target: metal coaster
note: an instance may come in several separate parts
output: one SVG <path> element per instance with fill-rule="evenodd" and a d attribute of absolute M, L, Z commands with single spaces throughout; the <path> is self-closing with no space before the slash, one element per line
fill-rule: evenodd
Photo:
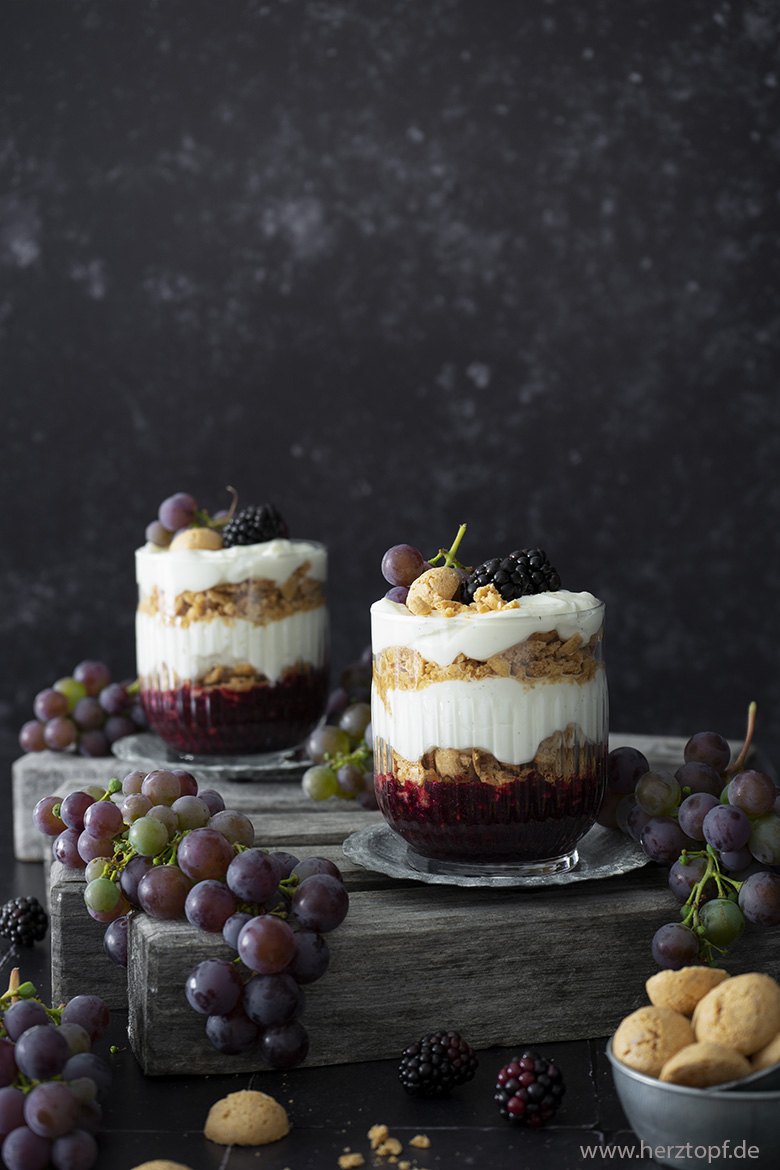
<path fill-rule="evenodd" d="M 228 756 L 207 756 L 185 755 L 175 752 L 158 736 L 149 732 L 123 737 L 112 745 L 113 754 L 120 760 L 148 770 L 175 767 L 196 771 L 201 775 L 223 780 L 271 780 L 300 778 L 311 763 L 301 748 L 263 754 Z"/>
<path fill-rule="evenodd" d="M 349 859 L 366 868 L 392 877 L 434 884 L 480 887 L 508 887 L 529 888 L 563 885 L 589 880 L 609 878 L 644 866 L 648 859 L 639 845 L 616 830 L 611 830 L 595 825 L 578 844 L 578 862 L 574 868 L 560 873 L 523 876 L 511 872 L 502 873 L 498 865 L 494 873 L 480 875 L 427 872 L 417 868 L 409 858 L 409 845 L 384 822 L 362 829 L 350 835 L 343 843 L 343 851 Z"/>

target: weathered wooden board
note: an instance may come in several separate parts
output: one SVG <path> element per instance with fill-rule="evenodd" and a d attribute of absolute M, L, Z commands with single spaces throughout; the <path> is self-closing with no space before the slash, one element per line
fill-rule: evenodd
<path fill-rule="evenodd" d="M 311 1043 L 307 1064 L 327 1065 L 397 1056 L 418 1035 L 440 1028 L 458 1028 L 475 1048 L 554 1042 L 609 1034 L 624 1016 L 646 1001 L 644 982 L 655 969 L 649 952 L 653 930 L 674 915 L 662 871 L 651 866 L 617 879 L 534 891 L 483 890 L 398 884 L 384 890 L 352 891 L 348 919 L 330 938 L 331 963 L 324 977 L 309 989 L 303 1018 Z M 235 957 L 221 941 L 211 943 L 186 923 L 156 924 L 141 915 L 132 924 L 133 967 L 130 976 L 129 1037 L 134 1053 L 147 1075 L 262 1070 L 257 1055 L 224 1056 L 216 1052 L 205 1037 L 204 1022 L 187 1004 L 182 987 L 191 969 L 205 956 Z M 780 938 L 765 931 L 739 954 L 739 969 L 778 969 Z"/>
<path fill-rule="evenodd" d="M 51 963 L 51 991 L 53 1003 L 63 1003 L 78 994 L 94 994 L 102 997 L 110 1008 L 123 1008 L 127 1006 L 127 972 L 112 962 L 105 953 L 103 946 L 105 926 L 92 919 L 88 913 L 83 898 L 85 886 L 83 872 L 68 869 L 58 862 L 52 862 L 49 875 L 48 898 Z"/>

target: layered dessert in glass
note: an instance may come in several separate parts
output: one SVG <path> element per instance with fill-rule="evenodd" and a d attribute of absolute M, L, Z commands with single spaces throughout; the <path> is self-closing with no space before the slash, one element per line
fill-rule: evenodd
<path fill-rule="evenodd" d="M 457 873 L 515 872 L 529 875 L 565 871 L 577 864 L 577 844 L 595 822 L 605 788 L 608 741 L 608 698 L 603 652 L 604 605 L 591 593 L 549 588 L 505 601 L 494 581 L 474 588 L 464 604 L 459 583 L 450 597 L 438 595 L 428 580 L 445 570 L 427 570 L 411 587 L 407 602 L 392 599 L 396 589 L 371 607 L 373 657 L 372 732 L 375 748 L 375 782 L 379 806 L 390 826 L 408 843 L 410 864 L 422 870 Z"/>
<path fill-rule="evenodd" d="M 264 753 L 297 747 L 313 729 L 324 711 L 328 686 L 328 614 L 326 604 L 327 552 L 320 543 L 283 538 L 229 547 L 165 547 L 149 542 L 135 552 L 138 599 L 136 623 L 137 663 L 141 696 L 151 728 L 177 753 L 186 756 Z"/>

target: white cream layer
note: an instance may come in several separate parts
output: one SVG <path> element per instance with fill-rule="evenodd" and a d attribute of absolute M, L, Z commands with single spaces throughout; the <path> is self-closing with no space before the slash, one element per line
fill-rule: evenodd
<path fill-rule="evenodd" d="M 470 612 L 449 616 L 435 613 L 427 616 L 415 616 L 404 606 L 384 598 L 371 606 L 371 635 L 374 655 L 391 646 L 405 646 L 419 652 L 426 660 L 442 665 L 451 664 L 460 652 L 472 659 L 483 661 L 528 638 L 532 633 L 556 630 L 563 641 L 579 632 L 585 642 L 602 627 L 605 607 L 592 593 L 561 590 L 522 598 L 518 607 L 487 613 Z"/>
<path fill-rule="evenodd" d="M 417 761 L 427 751 L 435 747 L 461 750 L 480 749 L 490 753 L 503 763 L 518 765 L 533 759 L 542 741 L 571 723 L 578 724 L 586 738 L 597 742 L 606 739 L 608 723 L 608 698 L 605 672 L 601 668 L 593 679 L 583 685 L 573 681 L 541 680 L 527 685 L 511 678 L 493 678 L 478 680 L 450 680 L 430 684 L 417 690 L 390 690 L 384 703 L 374 687 L 372 702 L 372 734 L 375 742 L 380 737 L 408 761 Z"/>
<path fill-rule="evenodd" d="M 180 683 L 199 679 L 215 665 L 232 666 L 246 662 L 273 682 L 277 682 L 287 668 L 303 662 L 319 668 L 326 663 L 328 648 L 328 618 L 326 606 L 321 606 L 314 610 L 298 611 L 285 618 L 261 626 L 242 619 L 225 620 L 219 617 L 193 622 L 183 628 L 162 623 L 156 616 L 138 612 L 136 616 L 136 646 L 138 674 L 148 682 L 166 667 L 170 677 L 172 672 Z"/>
<path fill-rule="evenodd" d="M 319 543 L 299 540 L 276 539 L 268 542 L 214 550 L 202 549 L 183 549 L 171 551 L 149 543 L 135 551 L 137 583 L 142 594 L 149 595 L 155 586 L 168 597 L 186 591 L 200 592 L 223 584 L 236 584 L 248 579 L 266 579 L 281 584 L 304 563 L 309 562 L 308 576 L 324 582 L 327 571 L 327 549 Z"/>

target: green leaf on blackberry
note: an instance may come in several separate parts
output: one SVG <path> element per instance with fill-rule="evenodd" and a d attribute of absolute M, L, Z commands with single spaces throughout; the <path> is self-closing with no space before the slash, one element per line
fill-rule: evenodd
<path fill-rule="evenodd" d="M 264 504 L 256 506 L 248 506 L 227 522 L 222 530 L 224 547 L 261 543 L 278 538 L 286 538 L 289 534 L 287 523 L 273 504 Z"/>
<path fill-rule="evenodd" d="M 36 897 L 19 897 L 8 902 L 0 908 L 0 934 L 14 943 L 27 947 L 32 947 L 33 943 L 44 939 L 48 926 L 48 915 Z"/>
<path fill-rule="evenodd" d="M 462 599 L 465 605 L 473 602 L 476 591 L 481 587 L 492 584 L 505 602 L 548 591 L 558 591 L 561 587 L 560 576 L 550 563 L 544 550 L 539 548 L 516 550 L 502 558 L 496 557 L 488 559 L 472 571 L 462 584 Z"/>
<path fill-rule="evenodd" d="M 475 1053 L 456 1031 L 440 1031 L 423 1037 L 404 1050 L 398 1072 L 399 1078 L 405 1090 L 410 1096 L 423 1097 L 439 1097 L 448 1095 L 452 1089 L 472 1079 L 478 1067 L 478 1059 Z"/>

